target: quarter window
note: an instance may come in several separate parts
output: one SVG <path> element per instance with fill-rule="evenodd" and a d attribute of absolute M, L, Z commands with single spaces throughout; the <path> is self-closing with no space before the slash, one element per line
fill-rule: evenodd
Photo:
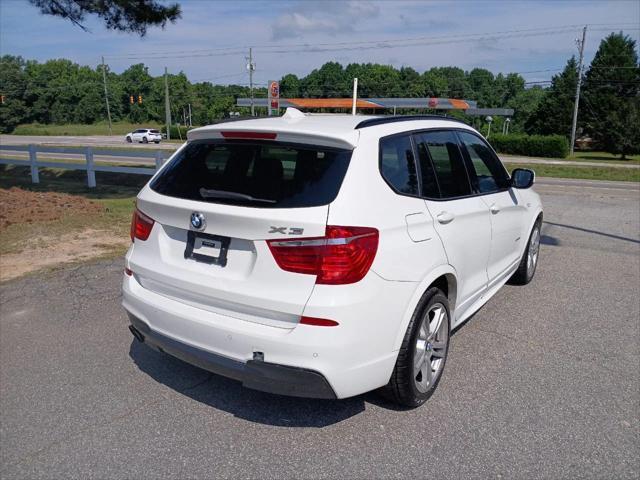
<path fill-rule="evenodd" d="M 416 140 L 421 157 L 425 152 L 425 164 L 427 154 L 432 163 L 439 189 L 439 195 L 433 195 L 434 197 L 451 198 L 471 195 L 471 188 L 464 164 L 455 134 L 450 131 L 437 131 L 418 134 Z M 429 188 L 435 194 L 433 183 L 427 176 L 426 180 L 423 172 L 423 180 L 425 196 L 429 196 Z M 424 172 L 428 175 L 433 171 L 429 168 L 424 168 Z"/>
<path fill-rule="evenodd" d="M 470 172 L 471 182 L 476 192 L 481 193 L 492 193 L 509 187 L 509 180 L 505 170 L 488 145 L 481 139 L 475 135 L 464 132 L 458 132 L 461 141 L 470 161 L 472 168 Z"/>
<path fill-rule="evenodd" d="M 418 136 L 416 139 L 416 145 L 421 177 L 421 188 L 422 196 L 428 198 L 439 198 L 440 194 L 433 165 L 430 159 L 426 143 Z"/>
<path fill-rule="evenodd" d="M 380 169 L 383 177 L 397 192 L 412 195 L 418 195 L 418 182 L 415 161 L 411 141 L 409 136 L 396 136 L 388 138 L 382 139 L 380 143 Z"/>

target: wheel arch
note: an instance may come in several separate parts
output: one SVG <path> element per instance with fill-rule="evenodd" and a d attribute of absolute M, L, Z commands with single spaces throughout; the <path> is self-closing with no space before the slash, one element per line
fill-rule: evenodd
<path fill-rule="evenodd" d="M 448 299 L 450 311 L 452 318 L 455 308 L 457 299 L 458 283 L 457 275 L 455 270 L 452 266 L 447 264 L 439 267 L 431 271 L 429 275 L 418 284 L 402 318 L 394 343 L 394 351 L 399 350 L 405 334 L 414 312 L 425 293 L 431 288 L 435 286 L 444 292 Z"/>
<path fill-rule="evenodd" d="M 533 230 L 534 227 L 539 220 L 540 224 L 540 234 L 542 235 L 543 212 L 542 208 L 537 208 L 534 215 L 530 216 L 531 220 L 526 224 L 526 229 L 523 233 L 525 240 L 522 244 L 520 255 L 522 256 L 524 253 L 528 244 L 529 236 Z"/>

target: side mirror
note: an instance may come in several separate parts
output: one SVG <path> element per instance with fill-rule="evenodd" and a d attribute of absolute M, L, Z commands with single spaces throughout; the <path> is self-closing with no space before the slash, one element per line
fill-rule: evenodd
<path fill-rule="evenodd" d="M 519 189 L 527 189 L 531 187 L 534 183 L 535 177 L 535 171 L 528 169 L 517 168 L 512 171 L 511 177 L 511 183 L 512 187 Z"/>

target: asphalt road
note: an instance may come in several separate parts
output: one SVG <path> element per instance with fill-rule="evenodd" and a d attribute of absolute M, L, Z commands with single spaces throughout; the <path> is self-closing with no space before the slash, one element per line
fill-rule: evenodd
<path fill-rule="evenodd" d="M 416 410 L 398 410 L 373 393 L 341 401 L 318 401 L 280 397 L 244 389 L 239 384 L 157 353 L 131 339 L 120 303 L 121 260 L 103 262 L 25 278 L 0 286 L 0 418 L 2 478 L 194 478 L 198 477 L 309 478 L 638 478 L 640 474 L 640 192 L 635 184 L 553 181 L 539 183 L 546 207 L 541 263 L 534 281 L 527 287 L 507 286 L 454 334 L 444 377 L 430 402 Z"/>
<path fill-rule="evenodd" d="M 159 144 L 126 143 L 124 135 L 118 135 L 110 136 L 106 135 L 82 136 L 43 136 L 21 135 L 0 135 L 0 144 L 9 145 L 26 145 L 31 144 L 55 146 L 74 146 L 111 147 L 117 146 L 118 147 L 151 149 L 167 149 L 174 150 L 180 145 L 173 143 L 162 142 Z"/>

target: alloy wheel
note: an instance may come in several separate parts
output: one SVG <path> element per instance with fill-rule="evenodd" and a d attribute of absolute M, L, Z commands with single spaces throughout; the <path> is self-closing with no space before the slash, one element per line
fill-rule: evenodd
<path fill-rule="evenodd" d="M 538 259 L 539 254 L 540 236 L 540 230 L 537 225 L 532 232 L 529 244 L 527 255 L 527 272 L 529 275 L 536 270 L 535 269 Z"/>
<path fill-rule="evenodd" d="M 449 338 L 448 315 L 446 308 L 440 303 L 434 303 L 422 318 L 417 335 L 413 361 L 414 369 L 413 369 L 415 385 L 419 392 L 425 393 L 434 385 L 442 371 L 447 350 Z"/>

